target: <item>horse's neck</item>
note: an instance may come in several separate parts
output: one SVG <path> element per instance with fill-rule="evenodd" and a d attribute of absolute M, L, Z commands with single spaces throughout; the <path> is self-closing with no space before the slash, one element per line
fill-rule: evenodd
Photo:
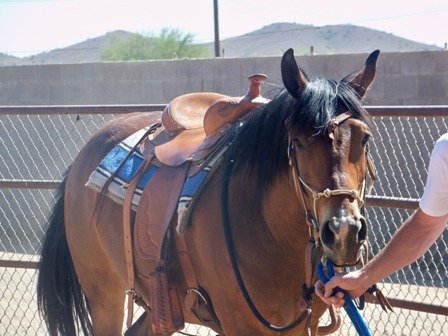
<path fill-rule="evenodd" d="M 280 323 L 285 323 L 294 317 L 291 313 L 297 311 L 300 299 L 301 287 L 305 280 L 304 262 L 308 231 L 305 224 L 299 220 L 304 214 L 301 209 L 293 188 L 289 185 L 288 176 L 281 179 L 263 195 L 260 207 L 255 206 L 253 200 L 256 194 L 260 192 L 257 188 L 255 178 L 246 172 L 232 178 L 229 200 L 229 213 L 235 249 L 234 253 L 246 287 L 252 297 L 256 297 L 256 306 L 261 307 L 269 307 L 269 311 L 285 319 Z"/>
<path fill-rule="evenodd" d="M 308 228 L 305 221 L 305 211 L 302 206 L 292 185 L 289 178 L 286 176 L 281 178 L 270 188 L 263 201 L 263 216 L 268 227 L 276 244 L 283 255 L 296 259 L 296 256 L 303 255 L 308 239 Z"/>
<path fill-rule="evenodd" d="M 242 176 L 236 177 L 235 185 L 245 185 L 244 192 L 240 191 L 242 188 L 235 187 L 234 213 L 239 214 L 232 216 L 240 223 L 232 223 L 232 229 L 238 231 L 233 235 L 238 237 L 239 245 L 244 247 L 246 253 L 253 254 L 258 253 L 259 257 L 263 258 L 268 255 L 280 262 L 281 266 L 276 264 L 276 268 L 283 267 L 288 268 L 295 267 L 302 262 L 308 240 L 308 228 L 305 222 L 305 213 L 287 176 L 280 177 L 268 191 L 262 197 L 260 208 L 251 203 L 258 190 L 255 185 L 255 178 L 248 178 L 244 173 Z M 243 244 L 250 241 L 250 244 Z"/>

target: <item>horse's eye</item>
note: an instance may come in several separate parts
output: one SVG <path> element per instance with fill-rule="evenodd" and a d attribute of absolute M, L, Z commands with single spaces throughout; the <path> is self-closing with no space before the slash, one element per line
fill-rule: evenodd
<path fill-rule="evenodd" d="M 362 141 L 362 145 L 363 147 L 367 144 L 370 139 L 370 135 L 367 135 L 367 134 L 363 137 Z"/>
<path fill-rule="evenodd" d="M 299 139 L 295 139 L 295 145 L 298 150 L 303 150 L 304 148 L 303 144 L 301 143 Z"/>

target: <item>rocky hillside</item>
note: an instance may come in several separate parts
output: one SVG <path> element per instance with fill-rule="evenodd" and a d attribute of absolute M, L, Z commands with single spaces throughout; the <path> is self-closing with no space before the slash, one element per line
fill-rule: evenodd
<path fill-rule="evenodd" d="M 294 48 L 297 55 L 310 54 L 312 49 L 315 54 L 367 53 L 379 48 L 383 52 L 425 51 L 432 50 L 440 50 L 441 48 L 412 41 L 384 32 L 354 25 L 337 25 L 317 27 L 316 26 L 287 23 L 275 23 L 255 31 L 238 37 L 228 39 L 221 42 L 221 48 L 225 57 L 247 57 L 280 55 L 289 48 Z"/>

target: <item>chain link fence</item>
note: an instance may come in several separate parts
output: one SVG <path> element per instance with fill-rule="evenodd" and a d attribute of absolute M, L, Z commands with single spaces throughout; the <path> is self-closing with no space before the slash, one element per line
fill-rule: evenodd
<path fill-rule="evenodd" d="M 47 219 L 54 200 L 54 187 L 62 176 L 90 135 L 103 123 L 113 118 L 115 114 L 90 114 L 78 113 L 48 114 L 44 113 L 34 114 L 22 111 L 19 115 L 0 112 L 0 335 L 46 335 L 44 324 L 38 315 L 35 297 L 36 277 L 36 266 L 43 236 L 48 224 Z M 372 192 L 372 198 L 397 198 L 414 204 L 423 193 L 430 153 L 436 140 L 448 129 L 446 119 L 448 107 L 442 112 L 431 116 L 430 110 L 425 116 L 373 116 L 377 129 L 371 150 L 378 173 Z M 446 231 L 431 249 L 418 261 L 387 278 L 381 285 L 388 297 L 439 306 L 448 303 L 448 283 L 446 266 L 448 262 L 447 244 L 448 236 Z M 379 306 L 368 305 L 363 312 L 369 328 L 376 335 L 444 335 L 448 327 L 447 315 L 400 309 L 391 314 L 384 313 Z M 387 207 L 369 206 L 367 210 L 369 229 L 370 256 L 376 254 L 390 239 L 399 226 L 413 211 L 409 209 L 399 209 Z M 355 329 L 343 312 L 343 325 L 335 335 L 356 335 Z M 188 326 L 187 333 L 205 335 L 215 335 L 207 329 Z M 324 316 L 321 322 L 326 323 L 328 318 Z"/>

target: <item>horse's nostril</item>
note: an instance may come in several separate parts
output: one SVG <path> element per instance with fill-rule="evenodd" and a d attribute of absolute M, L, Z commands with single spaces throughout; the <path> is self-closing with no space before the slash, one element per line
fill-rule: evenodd
<path fill-rule="evenodd" d="M 363 243 L 366 239 L 367 235 L 367 225 L 366 221 L 364 217 L 361 217 L 359 221 L 361 226 L 358 232 L 358 241 L 359 243 Z"/>
<path fill-rule="evenodd" d="M 327 221 L 322 225 L 321 232 L 321 240 L 324 245 L 329 246 L 333 245 L 335 241 L 335 234 L 331 228 L 331 221 Z"/>

